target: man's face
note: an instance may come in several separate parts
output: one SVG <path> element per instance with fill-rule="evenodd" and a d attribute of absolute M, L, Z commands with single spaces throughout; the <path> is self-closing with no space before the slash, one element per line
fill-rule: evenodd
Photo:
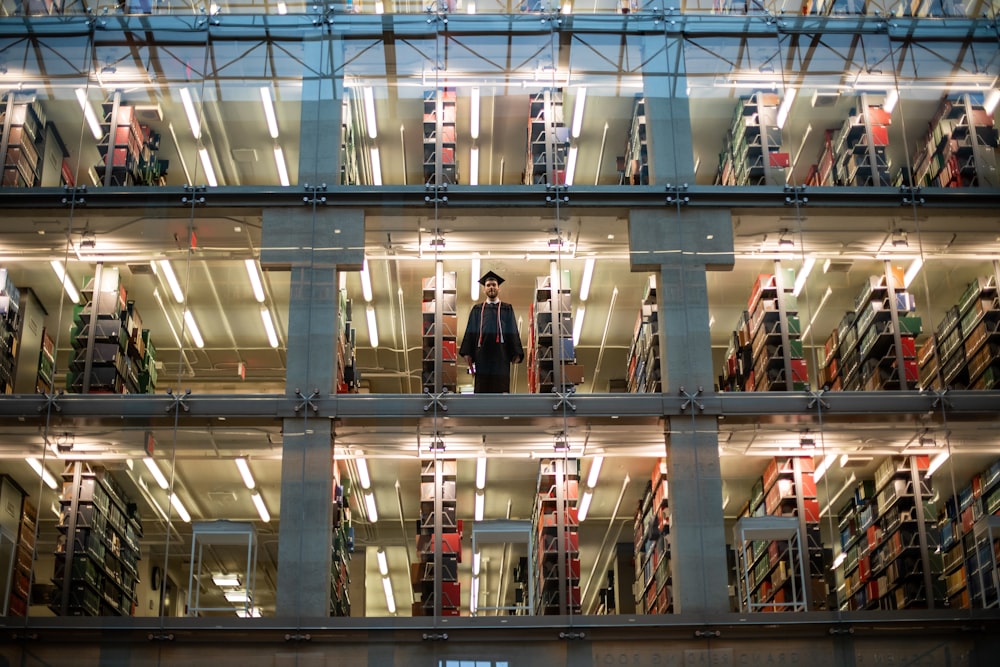
<path fill-rule="evenodd" d="M 485 292 L 487 296 L 490 300 L 496 299 L 498 295 L 499 291 L 499 286 L 496 280 L 492 279 L 488 279 L 485 283 Z"/>

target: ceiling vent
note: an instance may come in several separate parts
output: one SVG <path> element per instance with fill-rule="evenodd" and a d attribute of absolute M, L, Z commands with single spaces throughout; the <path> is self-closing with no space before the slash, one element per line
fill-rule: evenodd
<path fill-rule="evenodd" d="M 163 114 L 162 107 L 158 104 L 154 104 L 150 105 L 135 105 L 134 110 L 139 121 L 148 123 L 156 121 L 163 122 Z"/>
<path fill-rule="evenodd" d="M 243 148 L 231 150 L 232 156 L 235 162 L 240 163 L 254 163 L 258 161 L 257 153 L 255 149 Z"/>
<path fill-rule="evenodd" d="M 208 499 L 213 503 L 218 505 L 227 506 L 234 504 L 237 500 L 237 496 L 234 492 L 226 491 L 211 491 L 207 493 Z"/>
<path fill-rule="evenodd" d="M 812 107 L 816 108 L 823 107 L 829 107 L 834 106 L 839 98 L 839 93 L 833 93 L 816 91 L 813 95 L 812 100 Z"/>
<path fill-rule="evenodd" d="M 153 272 L 150 263 L 130 263 L 126 265 L 132 275 L 152 275 Z"/>
<path fill-rule="evenodd" d="M 853 265 L 853 261 L 841 260 L 833 260 L 827 259 L 823 265 L 823 273 L 845 273 L 849 272 Z"/>

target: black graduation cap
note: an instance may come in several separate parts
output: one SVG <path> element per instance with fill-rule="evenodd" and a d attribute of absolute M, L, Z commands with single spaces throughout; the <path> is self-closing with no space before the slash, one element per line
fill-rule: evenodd
<path fill-rule="evenodd" d="M 485 286 L 488 279 L 493 279 L 497 282 L 498 286 L 504 283 L 505 279 L 497 274 L 491 270 L 489 271 L 480 278 L 478 282 Z"/>

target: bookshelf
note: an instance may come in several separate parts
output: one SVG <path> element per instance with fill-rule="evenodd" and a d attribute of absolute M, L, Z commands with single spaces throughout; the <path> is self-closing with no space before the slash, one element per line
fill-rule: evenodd
<path fill-rule="evenodd" d="M 439 88 L 424 92 L 423 105 L 423 176 L 425 184 L 431 186 L 446 186 L 458 182 L 456 151 L 456 135 L 457 101 L 455 88 Z"/>
<path fill-rule="evenodd" d="M 52 581 L 55 587 L 49 607 L 55 614 L 63 616 L 134 616 L 136 602 L 137 564 L 140 558 L 139 540 L 142 536 L 142 527 L 136 504 L 132 502 L 106 469 L 80 461 L 68 463 L 63 474 L 63 487 L 60 499 L 60 515 Z"/>
<path fill-rule="evenodd" d="M 576 363 L 573 339 L 573 326 L 571 312 L 570 275 L 568 270 L 554 271 L 548 276 L 535 277 L 535 298 L 529 309 L 530 326 L 527 359 L 528 388 L 530 393 L 548 393 L 567 389 L 583 382 L 584 367 Z"/>
<path fill-rule="evenodd" d="M 38 372 L 35 389 L 37 393 L 49 393 L 53 388 L 55 364 L 55 348 L 54 341 L 48 329 L 46 328 L 42 330 L 38 367 Z"/>
<path fill-rule="evenodd" d="M 103 162 L 94 168 L 105 186 L 124 186 L 163 185 L 167 163 L 156 158 L 155 153 L 159 146 L 159 135 L 151 130 L 149 126 L 139 124 L 135 108 L 123 103 L 120 90 L 112 94 L 110 101 L 101 104 L 101 128 L 104 135 L 97 146 Z"/>
<path fill-rule="evenodd" d="M 891 122 L 891 115 L 879 104 L 875 104 L 867 93 L 858 96 L 854 107 L 836 135 L 832 137 L 832 147 L 838 184 L 852 186 L 891 186 L 887 153 L 889 142 L 888 129 Z"/>
<path fill-rule="evenodd" d="M 527 158 L 524 175 L 524 185 L 538 184 L 560 186 L 565 184 L 565 173 L 567 152 L 569 143 L 569 129 L 564 122 L 563 93 L 561 89 L 547 89 L 531 94 L 529 102 L 529 113 L 527 138 L 528 142 Z"/>
<path fill-rule="evenodd" d="M 438 271 L 434 277 L 423 278 L 422 285 L 422 382 L 424 392 L 439 393 L 446 391 L 455 393 L 457 389 L 457 304 L 456 273 Z"/>
<path fill-rule="evenodd" d="M 412 608 L 412 616 L 460 616 L 461 587 L 458 577 L 458 565 L 462 559 L 462 521 L 457 519 L 456 485 L 457 481 L 457 460 L 436 458 L 421 460 L 420 499 L 420 517 L 417 522 L 416 552 L 417 560 L 411 564 L 411 583 L 415 601 Z"/>
<path fill-rule="evenodd" d="M 351 482 L 341 474 L 341 466 L 339 462 L 333 461 L 332 525 L 330 617 L 345 617 L 351 615 L 351 603 L 349 591 L 350 580 L 350 566 L 354 545 L 354 529 L 352 523 L 350 506 Z"/>
<path fill-rule="evenodd" d="M 0 475 L 0 504 L 3 508 L 3 512 L 0 516 L 0 587 L 0 615 L 16 615 L 23 616 L 26 609 L 26 597 L 19 600 L 15 599 L 19 591 L 30 591 L 30 566 L 28 572 L 29 584 L 19 579 L 24 574 L 18 571 L 19 551 L 24 504 L 27 494 L 13 478 L 7 475 Z M 31 562 L 29 553 L 29 566 Z M 33 533 L 31 537 L 33 544 Z"/>
<path fill-rule="evenodd" d="M 357 393 L 360 380 L 356 358 L 356 330 L 353 325 L 353 301 L 347 297 L 347 291 L 344 289 L 339 291 L 338 298 L 338 316 L 337 320 L 341 325 L 339 334 L 337 338 L 336 391 L 339 394 L 350 393 Z"/>
<path fill-rule="evenodd" d="M 0 394 L 13 394 L 17 360 L 19 351 L 22 319 L 20 304 L 20 292 L 11 280 L 8 269 L 0 269 Z"/>
<path fill-rule="evenodd" d="M 33 566 L 36 544 L 37 509 L 25 493 L 22 501 L 14 557 L 14 566 L 7 609 L 7 616 L 27 616 L 31 598 L 31 589 L 34 579 Z"/>
<path fill-rule="evenodd" d="M 649 168 L 647 130 L 645 110 L 645 98 L 641 94 L 636 96 L 633 105 L 632 115 L 625 147 L 625 154 L 619 160 L 620 185 L 649 185 Z"/>
<path fill-rule="evenodd" d="M 352 117 L 351 96 L 346 96 L 342 105 L 340 152 L 340 185 L 357 185 L 361 183 L 361 168 L 358 158 L 358 154 L 361 149 L 359 138 L 360 133 L 358 124 L 354 123 Z M 357 89 L 352 89 L 356 94 Z"/>
<path fill-rule="evenodd" d="M 720 158 L 715 184 L 733 186 L 762 185 L 783 185 L 786 180 L 786 171 L 790 164 L 790 154 L 781 150 L 781 129 L 778 125 L 777 118 L 780 99 L 776 93 L 756 92 L 738 99 Z"/>
<path fill-rule="evenodd" d="M 40 102 L 36 99 L 17 101 L 13 93 L 7 95 L 3 103 L 2 128 L 2 153 L 4 157 L 3 177 L 2 186 L 7 187 L 34 187 L 41 184 L 42 163 L 40 158 L 44 144 L 46 118 Z"/>
<path fill-rule="evenodd" d="M 74 307 L 74 323 L 71 333 L 72 355 L 67 376 L 67 390 L 73 393 L 133 393 L 138 391 L 138 375 L 129 352 L 131 343 L 124 319 L 127 305 L 125 287 L 121 284 L 119 269 L 99 266 L 96 274 L 88 279 L 82 293 L 85 300 L 85 305 Z"/>
<path fill-rule="evenodd" d="M 965 93 L 944 97 L 929 123 L 927 132 L 917 145 L 912 158 L 913 170 L 913 185 L 924 187 L 996 187 L 998 183 L 996 150 L 1000 142 L 999 134 L 992 117 L 984 108 L 982 96 Z"/>
<path fill-rule="evenodd" d="M 658 314 L 655 276 L 650 275 L 648 280 L 633 330 L 633 337 L 627 360 L 626 387 L 629 393 L 659 393 L 661 389 L 661 377 Z"/>
<path fill-rule="evenodd" d="M 633 588 L 636 609 L 647 614 L 664 614 L 673 612 L 672 573 L 670 558 L 670 514 L 668 502 L 668 490 L 666 458 L 659 460 L 653 468 L 651 477 L 637 505 L 634 521 L 634 548 L 633 559 L 636 577 Z"/>
<path fill-rule="evenodd" d="M 579 497 L 580 463 L 578 459 L 553 458 L 540 461 L 532 519 L 535 533 L 536 566 L 535 571 L 535 615 L 556 615 L 579 614 L 581 601 L 579 544 L 577 504 Z"/>

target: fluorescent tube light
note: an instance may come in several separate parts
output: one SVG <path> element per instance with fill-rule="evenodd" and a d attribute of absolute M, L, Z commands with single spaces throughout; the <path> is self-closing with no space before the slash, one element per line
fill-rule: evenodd
<path fill-rule="evenodd" d="M 376 147 L 372 147 L 370 151 L 372 174 L 373 185 L 378 186 L 382 186 L 382 173 L 379 149 Z"/>
<path fill-rule="evenodd" d="M 383 549 L 379 548 L 376 552 L 377 561 L 378 565 L 378 569 L 382 577 L 388 577 L 388 572 L 387 557 Z"/>
<path fill-rule="evenodd" d="M 186 523 L 190 523 L 192 518 L 177 495 L 172 492 L 169 496 L 170 503 L 181 519 Z"/>
<path fill-rule="evenodd" d="M 275 111 L 269 87 L 265 86 L 260 88 L 260 92 L 266 121 L 271 138 L 277 139 L 279 135 L 279 131 L 277 123 Z"/>
<path fill-rule="evenodd" d="M 257 269 L 257 264 L 255 259 L 245 259 L 245 266 L 251 285 L 255 299 L 262 304 L 265 300 L 265 296 L 260 275 Z"/>
<path fill-rule="evenodd" d="M 585 261 L 579 296 L 581 301 L 586 301 L 588 298 L 596 262 L 596 258 L 592 257 L 588 257 Z"/>
<path fill-rule="evenodd" d="M 943 465 L 950 455 L 948 451 L 944 450 L 938 454 L 930 461 L 929 466 L 925 474 L 926 477 L 929 477 Z"/>
<path fill-rule="evenodd" d="M 245 603 L 251 601 L 248 592 L 244 589 L 239 590 L 225 592 L 224 595 L 226 600 L 231 603 Z"/>
<path fill-rule="evenodd" d="M 372 288 L 367 260 L 363 261 L 362 269 L 360 273 L 360 277 L 363 297 L 366 302 L 372 302 Z"/>
<path fill-rule="evenodd" d="M 169 488 L 169 484 L 158 465 L 152 457 L 144 457 L 143 462 L 158 485 L 161 489 L 166 490 Z"/>
<path fill-rule="evenodd" d="M 984 102 L 984 109 L 987 114 L 992 114 L 1000 101 L 1000 89 L 992 89 L 986 96 Z"/>
<path fill-rule="evenodd" d="M 265 329 L 269 344 L 273 348 L 278 348 L 279 343 L 276 331 L 268 308 L 261 305 L 260 312 L 261 319 Z"/>
<path fill-rule="evenodd" d="M 256 492 L 252 494 L 251 498 L 257 510 L 262 522 L 267 523 L 269 522 L 271 518 L 268 510 L 259 492 Z"/>
<path fill-rule="evenodd" d="M 382 582 L 388 611 L 391 615 L 396 613 L 396 606 L 390 578 L 386 576 L 382 578 Z"/>
<path fill-rule="evenodd" d="M 87 123 L 95 139 L 99 141 L 103 138 L 103 131 L 100 123 L 94 111 L 87 98 L 86 90 L 82 88 L 78 88 L 74 91 L 84 113 Z"/>
<path fill-rule="evenodd" d="M 366 316 L 370 343 L 372 348 L 378 348 L 379 342 L 376 319 L 375 311 L 373 306 L 369 304 L 366 308 Z"/>
<path fill-rule="evenodd" d="M 375 111 L 373 89 L 370 85 L 363 88 L 363 102 L 366 120 L 367 130 L 369 137 L 373 139 L 377 138 L 376 116 Z"/>
<path fill-rule="evenodd" d="M 486 470 L 487 460 L 485 455 L 480 455 L 477 459 L 475 483 L 477 490 L 483 490 L 485 486 L 486 476 Z"/>
<path fill-rule="evenodd" d="M 838 458 L 836 454 L 827 454 L 824 458 L 816 467 L 813 477 L 815 481 L 819 481 L 830 467 Z"/>
<path fill-rule="evenodd" d="M 286 2 L 277 2 L 277 13 L 280 15 L 287 15 L 288 10 Z"/>
<path fill-rule="evenodd" d="M 569 148 L 564 181 L 566 186 L 571 186 L 574 181 L 578 148 L 574 145 Z"/>
<path fill-rule="evenodd" d="M 357 458 L 355 461 L 358 472 L 359 483 L 364 491 L 371 487 L 371 481 L 366 459 L 362 458 Z"/>
<path fill-rule="evenodd" d="M 205 173 L 206 179 L 208 185 L 214 187 L 218 185 L 218 183 L 214 169 L 207 148 L 203 147 L 199 149 L 199 156 Z"/>
<path fill-rule="evenodd" d="M 776 123 L 779 128 L 783 128 L 797 93 L 797 88 L 788 88 L 785 93 L 784 97 L 777 113 Z"/>
<path fill-rule="evenodd" d="M 276 145 L 273 150 L 275 162 L 278 173 L 279 181 L 282 186 L 289 186 L 290 182 L 284 157 L 282 148 Z"/>
<path fill-rule="evenodd" d="M 26 461 L 50 489 L 56 490 L 58 485 L 57 481 L 54 477 L 42 464 L 37 458 L 30 457 L 25 459 Z"/>
<path fill-rule="evenodd" d="M 594 456 L 587 479 L 587 488 L 592 488 L 596 487 L 603 463 L 604 457 L 602 456 Z"/>
<path fill-rule="evenodd" d="M 820 311 L 832 294 L 832 288 L 828 286 L 816 309 L 813 312 L 808 324 L 800 336 L 801 339 L 805 339 L 810 331 L 811 327 L 818 317 Z"/>
<path fill-rule="evenodd" d="M 196 110 L 189 88 L 181 88 L 180 93 L 182 104 L 186 114 L 194 139 L 198 140 L 201 136 L 201 128 L 199 116 Z"/>
<path fill-rule="evenodd" d="M 254 607 L 248 610 L 245 608 L 239 608 L 235 609 L 235 613 L 238 617 L 243 618 L 258 618 L 262 616 L 262 611 L 260 607 Z"/>
<path fill-rule="evenodd" d="M 797 275 L 794 284 L 792 294 L 797 297 L 803 289 L 807 279 L 815 264 L 815 257 L 809 256 L 805 258 L 802 266 Z"/>
<path fill-rule="evenodd" d="M 482 521 L 484 517 L 484 511 L 485 495 L 483 491 L 479 491 L 475 494 L 474 515 L 474 521 Z"/>
<path fill-rule="evenodd" d="M 579 344 L 585 313 L 585 306 L 580 305 L 577 309 L 573 325 L 572 339 L 575 347 Z"/>
<path fill-rule="evenodd" d="M 185 297 L 176 275 L 168 259 L 156 260 L 158 266 L 163 272 L 168 285 L 176 302 L 180 304 L 184 302 Z"/>
<path fill-rule="evenodd" d="M 908 288 L 919 272 L 923 265 L 923 261 L 921 257 L 916 257 L 911 263 L 904 274 L 904 288 Z"/>
<path fill-rule="evenodd" d="M 479 151 L 478 147 L 472 147 L 470 150 L 470 185 L 478 185 L 479 181 Z"/>
<path fill-rule="evenodd" d="M 369 492 L 364 493 L 364 499 L 369 519 L 371 523 L 376 523 L 378 519 L 378 514 L 373 494 L 370 490 Z"/>
<path fill-rule="evenodd" d="M 478 139 L 480 130 L 480 87 L 474 87 L 471 89 L 470 108 L 470 134 L 472 139 Z"/>
<path fill-rule="evenodd" d="M 51 260 L 50 265 L 60 281 L 67 295 L 73 303 L 79 303 L 80 295 L 68 275 L 63 264 L 58 260 Z"/>
<path fill-rule="evenodd" d="M 472 572 L 474 577 L 478 577 L 481 571 L 481 552 L 477 551 L 473 555 L 472 568 Z"/>
<path fill-rule="evenodd" d="M 481 259 L 477 252 L 473 257 L 471 261 L 471 278 L 470 282 L 471 286 L 471 297 L 473 301 L 477 301 L 479 297 L 480 289 L 479 279 L 481 275 Z"/>
<path fill-rule="evenodd" d="M 247 460 L 243 457 L 239 457 L 235 459 L 235 463 L 247 488 L 253 490 L 256 485 L 255 480 L 249 468 Z"/>
<path fill-rule="evenodd" d="M 894 88 L 889 90 L 885 97 L 883 104 L 883 110 L 887 113 L 891 115 L 899 100 L 898 90 Z"/>
<path fill-rule="evenodd" d="M 473 0 L 466 1 L 466 12 L 471 15 L 476 14 L 476 4 Z"/>
<path fill-rule="evenodd" d="M 204 340 L 190 310 L 185 309 L 184 314 L 184 319 L 191 337 L 197 348 L 204 348 Z"/>
<path fill-rule="evenodd" d="M 239 576 L 236 574 L 226 574 L 218 573 L 213 575 L 212 580 L 215 585 L 221 587 L 239 587 L 241 583 Z"/>
<path fill-rule="evenodd" d="M 571 137 L 577 138 L 581 135 L 584 110 L 587 94 L 587 87 L 580 87 L 577 91 L 571 129 Z"/>
<path fill-rule="evenodd" d="M 375 13 L 380 15 L 384 14 L 384 4 L 383 0 L 376 0 L 375 5 Z"/>
<path fill-rule="evenodd" d="M 584 521 L 588 515 L 593 493 L 592 489 L 587 489 L 581 498 L 578 509 L 578 521 Z"/>
<path fill-rule="evenodd" d="M 479 577 L 472 577 L 470 585 L 469 610 L 472 615 L 477 614 L 479 591 Z"/>

